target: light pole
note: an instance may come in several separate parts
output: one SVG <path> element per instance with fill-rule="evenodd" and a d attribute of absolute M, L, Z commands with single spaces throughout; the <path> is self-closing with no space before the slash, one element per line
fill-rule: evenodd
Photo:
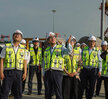
<path fill-rule="evenodd" d="M 54 22 L 54 17 L 56 10 L 52 10 L 53 14 L 53 33 L 55 29 Z"/>
<path fill-rule="evenodd" d="M 105 30 L 104 26 L 104 22 L 105 10 L 105 0 L 102 0 L 102 4 L 101 15 L 101 38 L 103 42 L 104 40 L 104 28 Z"/>

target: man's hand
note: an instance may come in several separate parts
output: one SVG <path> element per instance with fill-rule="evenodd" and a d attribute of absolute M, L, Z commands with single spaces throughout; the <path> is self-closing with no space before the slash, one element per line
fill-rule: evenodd
<path fill-rule="evenodd" d="M 73 77 L 78 73 L 76 72 L 69 74 L 70 77 Z"/>
<path fill-rule="evenodd" d="M 100 77 L 101 76 L 101 72 L 98 72 L 98 76 Z"/>
<path fill-rule="evenodd" d="M 41 72 L 41 65 L 39 65 L 38 68 Z"/>
<path fill-rule="evenodd" d="M 0 79 L 3 80 L 4 78 L 4 73 L 0 71 Z"/>
<path fill-rule="evenodd" d="M 78 76 L 75 77 L 80 80 L 80 77 Z"/>
<path fill-rule="evenodd" d="M 68 43 L 70 43 L 72 36 L 73 35 L 70 35 L 68 41 Z"/>
<path fill-rule="evenodd" d="M 23 82 L 26 78 L 27 74 L 25 73 L 24 72 L 22 79 L 23 77 Z"/>

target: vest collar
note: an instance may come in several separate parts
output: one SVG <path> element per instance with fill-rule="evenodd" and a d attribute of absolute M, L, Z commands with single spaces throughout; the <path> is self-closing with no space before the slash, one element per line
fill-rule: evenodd
<path fill-rule="evenodd" d="M 95 50 L 96 48 L 95 47 L 91 49 L 89 47 L 89 50 Z"/>
<path fill-rule="evenodd" d="M 54 47 L 49 46 L 52 48 L 50 49 L 54 49 L 57 45 L 56 43 Z"/>
<path fill-rule="evenodd" d="M 13 45 L 15 44 L 11 43 L 13 47 L 15 46 Z M 16 47 L 21 46 L 21 44 L 20 44 Z"/>

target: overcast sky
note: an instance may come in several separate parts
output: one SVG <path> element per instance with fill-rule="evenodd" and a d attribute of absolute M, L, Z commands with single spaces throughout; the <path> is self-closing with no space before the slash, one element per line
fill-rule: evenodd
<path fill-rule="evenodd" d="M 53 15 L 52 10 L 55 9 L 56 11 L 54 18 L 55 16 L 55 31 L 56 33 L 60 33 L 63 36 L 65 33 L 68 37 L 71 34 L 75 36 L 78 40 L 80 37 L 87 36 L 92 35 L 92 34 L 96 36 L 100 36 L 100 10 L 98 9 L 102 0 L 0 0 L 0 34 L 8 35 L 12 36 L 12 34 L 16 29 L 20 29 L 24 34 L 24 37 L 32 37 L 37 36 L 41 38 L 41 37 L 45 37 L 46 32 L 50 32 L 53 31 Z"/>

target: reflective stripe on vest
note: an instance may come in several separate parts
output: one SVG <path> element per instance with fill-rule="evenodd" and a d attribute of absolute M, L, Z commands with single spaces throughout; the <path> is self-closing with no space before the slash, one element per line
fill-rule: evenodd
<path fill-rule="evenodd" d="M 64 67 L 64 60 L 61 53 L 62 49 L 61 51 L 62 45 L 57 45 L 54 50 L 51 56 L 50 47 L 46 48 L 45 52 L 44 53 L 44 58 L 45 66 L 45 70 L 51 69 L 50 68 L 54 70 L 58 70 L 63 71 Z"/>
<path fill-rule="evenodd" d="M 99 63 L 98 56 L 98 49 L 96 47 L 94 51 L 93 49 L 90 55 L 89 54 L 89 49 L 90 48 L 86 47 L 83 49 L 82 58 L 83 62 L 83 66 L 87 66 L 98 67 Z"/>
<path fill-rule="evenodd" d="M 4 62 L 4 69 L 7 70 L 15 69 L 19 70 L 23 70 L 24 64 L 24 59 L 25 49 L 23 45 L 19 45 L 18 51 L 17 52 L 15 56 L 14 50 L 11 44 L 6 44 L 6 54 Z"/>
<path fill-rule="evenodd" d="M 38 47 L 37 55 L 36 53 L 35 55 L 34 48 L 32 46 L 30 49 L 30 56 L 33 60 L 32 64 L 31 62 L 30 65 L 34 66 L 37 65 L 37 66 L 41 65 L 42 61 L 42 48 Z"/>

